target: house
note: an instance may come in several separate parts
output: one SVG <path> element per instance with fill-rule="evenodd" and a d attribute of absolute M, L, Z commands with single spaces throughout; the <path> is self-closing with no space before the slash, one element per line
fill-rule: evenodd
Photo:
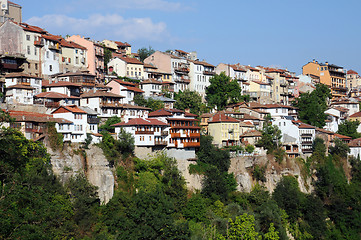
<path fill-rule="evenodd" d="M 348 109 L 348 115 L 351 115 L 355 113 L 360 111 L 359 106 L 359 102 L 357 99 L 353 98 L 349 98 L 345 99 L 339 99 L 335 101 L 334 100 L 331 104 L 332 107 L 340 107 Z"/>
<path fill-rule="evenodd" d="M 209 118 L 208 123 L 208 134 L 212 136 L 213 138 L 213 144 L 217 145 L 219 147 L 239 145 L 240 135 L 240 128 L 239 123 L 240 121 L 234 118 L 228 116 L 221 112 L 219 112 Z"/>
<path fill-rule="evenodd" d="M 350 153 L 349 154 L 350 156 L 354 156 L 356 158 L 360 158 L 361 156 L 361 138 L 357 138 L 359 139 L 354 139 L 349 142 L 348 145 L 350 149 Z"/>
<path fill-rule="evenodd" d="M 276 126 L 280 129 L 282 134 L 281 141 L 282 145 L 286 152 L 288 157 L 294 158 L 300 156 L 301 152 L 302 154 L 302 150 L 307 148 L 306 147 L 302 148 L 302 141 L 303 139 L 305 144 L 306 143 L 304 139 L 301 138 L 301 135 L 305 133 L 304 132 L 303 130 L 301 134 L 301 131 L 298 125 L 296 124 L 290 119 L 286 117 L 282 117 L 277 119 L 271 123 Z M 308 147 L 307 150 L 309 150 Z M 304 137 L 306 136 L 305 134 Z M 312 139 L 311 142 L 313 141 Z M 311 145 L 312 147 L 312 142 Z"/>
<path fill-rule="evenodd" d="M 80 106 L 89 108 L 96 112 L 101 118 L 108 118 L 112 116 L 116 116 L 121 117 L 121 112 L 124 97 L 120 95 L 115 94 L 111 92 L 103 91 L 98 90 L 98 91 L 93 92 L 93 91 L 86 92 L 81 95 Z"/>
<path fill-rule="evenodd" d="M 169 156 L 175 157 L 178 159 L 195 159 L 195 150 L 200 147 L 200 128 L 198 125 L 198 120 L 196 119 L 194 114 L 187 113 L 183 111 L 176 109 L 161 109 L 150 113 L 147 117 L 157 119 L 170 125 L 168 141 L 167 146 L 167 152 Z"/>
<path fill-rule="evenodd" d="M 56 128 L 59 133 L 63 134 L 64 141 L 77 142 L 75 143 L 84 142 L 87 136 L 87 128 L 88 124 L 87 119 L 87 114 L 85 111 L 74 105 L 69 106 L 61 106 L 56 109 L 52 113 L 54 118 L 63 118 L 73 123 L 70 124 L 66 123 L 56 124 Z"/>
<path fill-rule="evenodd" d="M 110 73 L 115 72 L 118 76 L 122 77 L 126 77 L 136 79 L 144 79 L 144 71 L 143 62 L 142 62 L 135 58 L 125 57 L 117 55 L 114 58 L 109 61 L 108 66 L 108 73 Z"/>
<path fill-rule="evenodd" d="M 249 145 L 256 145 L 256 144 L 260 139 L 262 137 L 262 133 L 260 131 L 254 130 L 249 130 L 245 132 L 241 134 L 240 133 L 239 139 L 240 137 L 240 142 L 241 144 L 246 146 Z"/>
<path fill-rule="evenodd" d="M 102 135 L 98 133 L 98 126 L 100 122 L 100 118 L 98 118 L 98 113 L 92 109 L 88 107 L 84 107 L 80 106 L 78 108 L 86 112 L 87 114 L 87 123 L 86 129 L 87 135 L 91 134 L 90 135 L 92 139 L 92 143 L 100 143 L 102 140 Z"/>
<path fill-rule="evenodd" d="M 59 58 L 60 64 L 60 72 L 64 73 L 69 72 L 77 72 L 86 71 L 88 66 L 87 59 L 87 49 L 84 47 L 74 42 L 65 40 L 66 39 L 61 38 L 60 40 L 60 44 L 62 48 L 60 59 Z"/>
<path fill-rule="evenodd" d="M 62 105 L 75 105 L 79 106 L 80 99 L 79 97 L 71 96 L 55 92 L 43 92 L 36 95 L 34 95 L 34 103 L 43 105 L 48 108 L 52 109 L 51 111 L 58 107 Z"/>
<path fill-rule="evenodd" d="M 126 122 L 121 122 L 113 125 L 111 125 L 115 127 L 115 132 L 118 137 L 122 128 L 125 132 L 130 133 L 134 136 L 134 145 L 137 147 L 148 147 L 152 149 L 152 151 L 157 150 L 161 150 L 167 146 L 168 142 L 168 132 L 169 124 L 162 121 L 156 119 L 144 118 L 133 118 Z"/>
<path fill-rule="evenodd" d="M 60 118 L 53 118 L 53 116 L 48 114 L 43 114 L 35 112 L 19 111 L 10 110 L 8 112 L 11 118 L 14 119 L 14 122 L 10 122 L 9 127 L 19 129 L 27 139 L 31 139 L 37 141 L 45 137 L 45 133 L 47 132 L 48 123 L 53 122 L 57 124 L 71 124 L 71 122 L 67 120 Z"/>
<path fill-rule="evenodd" d="M 321 83 L 326 85 L 330 87 L 333 98 L 341 97 L 345 97 L 347 93 L 346 82 L 346 70 L 341 67 L 333 64 L 329 64 L 328 62 L 323 63 L 319 63 L 318 61 L 313 60 L 302 67 L 303 73 L 305 75 L 313 75 L 319 77 Z"/>
<path fill-rule="evenodd" d="M 48 83 L 59 82 L 68 82 L 80 85 L 81 87 L 81 91 L 83 92 L 87 92 L 95 89 L 96 83 L 96 76 L 87 72 L 66 72 L 68 73 L 57 74 L 52 76 L 50 82 Z"/>
<path fill-rule="evenodd" d="M 124 96 L 124 98 L 123 102 L 127 104 L 133 104 L 135 95 L 144 93 L 144 91 L 138 88 L 135 83 L 128 82 L 117 79 L 112 79 L 106 86 L 112 87 L 111 91 L 112 93 Z"/>
<path fill-rule="evenodd" d="M 80 83 L 75 83 L 68 81 L 52 81 L 50 84 L 48 80 L 44 80 L 42 85 L 42 89 L 47 92 L 54 92 L 66 95 L 70 97 L 78 97 L 80 96 L 82 91 L 82 87 Z"/>
<path fill-rule="evenodd" d="M 42 78 L 34 76 L 29 75 L 21 72 L 17 73 L 13 72 L 15 73 L 9 73 L 5 75 L 5 86 L 8 87 L 19 84 L 32 87 L 34 89 L 33 93 L 36 94 L 40 93 L 42 90 Z"/>
<path fill-rule="evenodd" d="M 34 88 L 30 86 L 22 84 L 15 84 L 17 85 L 12 85 L 8 87 L 6 87 L 5 92 L 5 99 L 6 103 L 11 104 L 26 104 L 33 105 Z"/>
<path fill-rule="evenodd" d="M 263 104 L 270 103 L 271 100 L 270 95 L 271 90 L 271 86 L 269 83 L 254 80 L 249 82 L 250 83 L 249 92 L 250 97 L 252 100 Z"/>
<path fill-rule="evenodd" d="M 154 79 L 149 79 L 142 81 L 140 84 L 140 90 L 141 88 L 144 92 L 144 96 L 146 97 L 153 96 L 157 96 L 161 94 L 162 90 L 162 82 L 158 81 Z"/>
<path fill-rule="evenodd" d="M 91 75 L 94 75 L 98 82 L 102 82 L 104 78 L 105 71 L 104 70 L 104 49 L 101 43 L 94 41 L 93 41 L 88 38 L 82 37 L 79 35 L 74 35 L 69 37 L 65 40 L 74 42 L 81 46 L 85 47 L 87 52 L 86 57 L 86 61 L 88 64 L 87 69 Z"/>
<path fill-rule="evenodd" d="M 209 79 L 213 77 L 216 73 L 215 70 L 215 66 L 204 61 L 191 61 L 190 59 L 190 69 L 189 73 L 190 83 L 189 88 L 191 91 L 195 91 L 199 93 L 204 99 L 205 97 L 205 92 L 206 88 L 210 85 Z"/>

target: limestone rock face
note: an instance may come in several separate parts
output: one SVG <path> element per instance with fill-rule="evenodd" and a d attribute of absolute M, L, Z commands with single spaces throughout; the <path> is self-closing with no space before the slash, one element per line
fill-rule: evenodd
<path fill-rule="evenodd" d="M 84 157 L 78 150 L 78 144 L 72 144 L 71 146 L 65 145 L 63 151 L 54 151 L 48 146 L 48 152 L 51 156 L 51 162 L 53 171 L 59 178 L 62 183 L 66 183 L 70 178 L 80 173 L 84 173 L 90 183 L 98 188 L 98 196 L 103 204 L 105 204 L 112 198 L 114 190 L 114 176 L 101 149 L 95 145 L 91 145 L 90 149 L 86 150 L 86 154 Z"/>
<path fill-rule="evenodd" d="M 96 146 L 92 146 L 90 149 L 86 150 L 87 160 L 87 169 L 86 174 L 89 182 L 98 187 L 98 195 L 102 203 L 106 203 L 112 198 L 114 191 L 114 184 L 115 182 L 113 173 L 109 167 L 108 162 L 100 148 Z"/>

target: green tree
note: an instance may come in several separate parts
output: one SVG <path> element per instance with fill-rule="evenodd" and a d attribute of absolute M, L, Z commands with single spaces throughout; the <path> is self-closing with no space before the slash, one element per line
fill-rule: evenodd
<path fill-rule="evenodd" d="M 115 123 L 119 123 L 121 122 L 121 118 L 117 116 L 113 116 L 109 118 L 108 118 L 104 124 L 99 127 L 99 130 L 102 131 L 106 131 L 112 133 L 116 132 L 115 131 L 115 127 L 111 125 L 117 124 Z"/>
<path fill-rule="evenodd" d="M 328 106 L 327 102 L 331 97 L 331 93 L 329 87 L 323 84 L 317 84 L 315 90 L 310 93 L 302 93 L 298 99 L 294 103 L 295 107 L 299 108 L 299 119 L 304 122 L 311 125 L 322 128 L 325 124 L 326 116 L 327 116 L 324 112 L 326 111 Z"/>
<path fill-rule="evenodd" d="M 108 48 L 104 47 L 104 64 L 105 72 L 108 72 L 108 64 L 109 62 L 112 58 L 112 51 Z M 108 74 L 110 74 L 109 72 Z"/>
<path fill-rule="evenodd" d="M 348 153 L 349 153 L 350 149 L 348 145 L 338 138 L 335 138 L 334 142 L 334 146 L 330 146 L 329 148 L 329 152 L 333 155 L 337 155 L 342 158 L 346 158 Z"/>
<path fill-rule="evenodd" d="M 144 60 L 155 52 L 155 50 L 150 46 L 147 48 L 143 47 L 143 48 L 138 49 L 137 53 L 138 53 L 140 61 L 144 62 Z"/>
<path fill-rule="evenodd" d="M 222 72 L 221 74 L 217 74 L 209 79 L 210 85 L 206 89 L 206 99 L 209 106 L 218 108 L 216 110 L 221 110 L 230 103 L 240 102 L 241 98 L 241 89 L 237 81 L 238 80 L 233 80 Z"/>
<path fill-rule="evenodd" d="M 337 133 L 343 135 L 351 137 L 354 139 L 359 138 L 361 137 L 361 134 L 357 132 L 357 128 L 359 127 L 360 123 L 358 120 L 354 121 L 350 121 L 346 120 L 345 121 L 340 124 L 339 124 Z"/>
<path fill-rule="evenodd" d="M 202 102 L 202 97 L 196 92 L 195 91 L 185 90 L 185 91 L 177 93 L 174 95 L 174 99 L 176 100 L 175 104 L 175 108 L 182 110 L 190 109 L 190 112 L 194 114 L 200 115 L 202 112 L 201 113 L 203 103 Z"/>
<path fill-rule="evenodd" d="M 281 142 L 280 142 L 282 135 L 281 130 L 276 125 L 272 125 L 270 115 L 268 115 L 262 129 L 262 135 L 258 142 L 257 141 L 257 145 L 262 147 L 266 149 L 269 154 L 280 147 L 281 146 Z"/>
<path fill-rule="evenodd" d="M 257 231 L 255 229 L 255 219 L 253 215 L 250 215 L 246 213 L 242 214 L 244 215 L 238 216 L 236 218 L 234 222 L 232 219 L 229 219 L 229 227 L 227 239 L 241 240 L 243 239 L 250 240 L 254 240 L 261 239 L 261 237 Z"/>
<path fill-rule="evenodd" d="M 267 240 L 276 240 L 280 239 L 278 232 L 279 231 L 275 231 L 275 228 L 273 223 L 271 223 L 270 226 L 269 231 L 264 235 L 264 239 Z"/>

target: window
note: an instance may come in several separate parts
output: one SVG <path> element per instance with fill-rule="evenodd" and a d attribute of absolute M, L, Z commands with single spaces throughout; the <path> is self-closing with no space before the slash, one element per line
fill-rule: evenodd
<path fill-rule="evenodd" d="M 35 70 L 38 70 L 38 65 L 39 64 L 35 63 Z"/>
<path fill-rule="evenodd" d="M 46 52 L 46 57 L 49 58 L 49 51 Z"/>
<path fill-rule="evenodd" d="M 27 46 L 27 54 L 30 55 L 30 46 Z"/>
<path fill-rule="evenodd" d="M 52 72 L 52 65 L 49 65 L 49 71 Z"/>
<path fill-rule="evenodd" d="M 26 35 L 26 40 L 29 41 L 30 41 L 30 35 Z"/>
<path fill-rule="evenodd" d="M 76 61 L 76 64 L 79 64 L 79 59 L 76 55 L 75 63 Z"/>
<path fill-rule="evenodd" d="M 37 53 L 37 49 L 38 48 L 34 47 L 34 54 L 36 57 Z"/>

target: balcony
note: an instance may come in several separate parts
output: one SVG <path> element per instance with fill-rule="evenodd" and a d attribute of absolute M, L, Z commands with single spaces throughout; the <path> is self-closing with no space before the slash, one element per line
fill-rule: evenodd
<path fill-rule="evenodd" d="M 138 135 L 153 135 L 154 133 L 154 131 L 144 130 L 138 130 L 140 131 L 135 131 L 135 134 Z"/>
<path fill-rule="evenodd" d="M 287 85 L 288 84 L 284 81 L 280 81 L 280 86 L 282 87 L 286 87 Z"/>
<path fill-rule="evenodd" d="M 45 107 L 50 108 L 58 108 L 60 105 L 60 103 L 58 102 L 45 102 Z"/>
<path fill-rule="evenodd" d="M 112 102 L 110 103 L 106 102 L 102 102 L 100 105 L 100 107 L 104 107 L 117 108 L 122 106 L 122 104 L 118 102 Z"/>
<path fill-rule="evenodd" d="M 176 68 L 174 69 L 176 73 L 184 74 L 188 74 L 189 72 L 189 68 L 181 67 L 180 68 Z"/>
<path fill-rule="evenodd" d="M 167 141 L 156 141 L 153 143 L 157 146 L 166 146 L 167 145 Z"/>
<path fill-rule="evenodd" d="M 30 133 L 28 132 L 35 133 L 43 133 L 43 129 L 41 128 L 25 128 L 25 132 Z"/>
<path fill-rule="evenodd" d="M 61 50 L 61 46 L 58 44 L 54 45 L 50 45 L 49 44 L 48 49 L 52 50 L 59 51 Z"/>
<path fill-rule="evenodd" d="M 171 133 L 171 138 L 180 138 L 180 133 Z"/>
<path fill-rule="evenodd" d="M 188 134 L 188 137 L 193 138 L 200 138 L 200 133 L 192 133 Z"/>
<path fill-rule="evenodd" d="M 311 141 L 302 141 L 302 143 L 300 144 L 305 145 L 311 145 L 314 143 Z"/>
<path fill-rule="evenodd" d="M 312 153 L 312 151 L 313 153 L 312 148 L 308 149 L 302 149 L 302 152 L 305 153 Z"/>
<path fill-rule="evenodd" d="M 87 123 L 90 124 L 99 124 L 100 123 L 100 119 L 98 118 L 87 118 Z"/>
<path fill-rule="evenodd" d="M 39 47 L 43 47 L 44 46 L 44 42 L 41 40 L 36 40 L 38 41 L 34 41 L 34 45 Z"/>
<path fill-rule="evenodd" d="M 183 146 L 186 148 L 187 147 L 200 147 L 200 142 L 183 142 Z"/>
<path fill-rule="evenodd" d="M 95 51 L 95 55 L 98 56 L 103 57 L 104 56 L 104 52 L 100 51 Z"/>
<path fill-rule="evenodd" d="M 215 75 L 216 73 L 212 71 L 203 71 L 203 74 L 206 75 Z"/>

